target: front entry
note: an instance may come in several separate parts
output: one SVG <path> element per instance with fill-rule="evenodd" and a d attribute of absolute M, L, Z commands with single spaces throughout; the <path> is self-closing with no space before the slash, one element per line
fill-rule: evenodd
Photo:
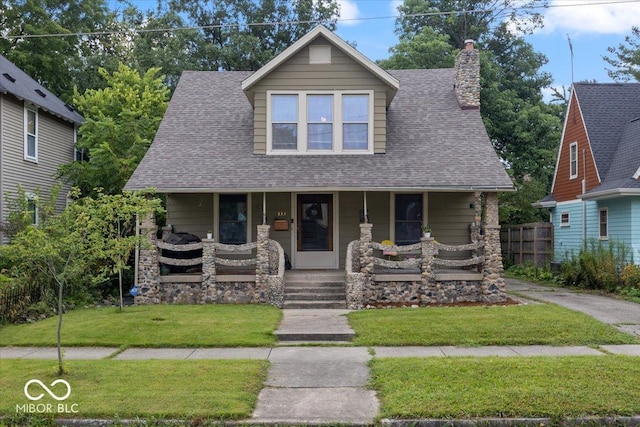
<path fill-rule="evenodd" d="M 335 228 L 334 194 L 296 194 L 295 199 L 296 224 L 294 240 L 295 249 L 294 262 L 294 268 L 338 268 L 337 255 L 334 232 Z"/>

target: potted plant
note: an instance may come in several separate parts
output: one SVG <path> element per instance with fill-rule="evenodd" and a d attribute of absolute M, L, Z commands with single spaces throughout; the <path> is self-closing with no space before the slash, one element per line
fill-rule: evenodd
<path fill-rule="evenodd" d="M 208 230 L 210 231 L 207 231 L 207 239 L 211 240 L 212 238 L 212 231 Z"/>
<path fill-rule="evenodd" d="M 431 235 L 431 227 L 427 224 L 422 227 L 423 234 L 425 238 L 429 238 Z"/>

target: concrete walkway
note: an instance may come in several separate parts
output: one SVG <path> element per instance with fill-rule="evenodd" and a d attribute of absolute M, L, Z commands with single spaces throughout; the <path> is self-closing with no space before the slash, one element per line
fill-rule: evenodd
<path fill-rule="evenodd" d="M 516 279 L 507 279 L 506 288 L 508 292 L 514 292 L 526 298 L 553 303 L 563 307 L 589 315 L 600 321 L 611 325 L 628 334 L 640 336 L 640 304 L 604 296 L 589 294 L 564 288 L 547 287 Z"/>

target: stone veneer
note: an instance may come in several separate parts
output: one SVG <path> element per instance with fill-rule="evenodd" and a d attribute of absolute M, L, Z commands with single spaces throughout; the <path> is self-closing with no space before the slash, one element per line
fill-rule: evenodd
<path fill-rule="evenodd" d="M 433 238 L 421 238 L 421 272 L 419 277 L 409 279 L 377 280 L 374 271 L 375 261 L 373 255 L 371 224 L 360 224 L 360 240 L 351 242 L 347 248 L 346 281 L 347 307 L 351 309 L 361 309 L 370 305 L 378 306 L 388 304 L 392 306 L 400 304 L 415 305 L 469 303 L 467 302 L 499 303 L 507 300 L 503 275 L 502 257 L 500 247 L 500 227 L 498 223 L 498 201 L 496 193 L 485 193 L 485 202 L 484 235 L 480 231 L 482 197 L 481 193 L 475 193 L 476 222 L 470 228 L 472 242 L 484 241 L 484 258 L 482 262 L 482 280 L 438 280 L 434 267 L 434 256 L 438 247 L 450 248 L 445 245 L 436 244 Z M 439 260 L 439 264 L 447 265 L 446 260 Z M 478 251 L 474 249 L 473 256 L 478 256 Z M 454 266 L 456 261 L 450 261 Z"/>
<path fill-rule="evenodd" d="M 480 108 L 480 59 L 478 50 L 473 48 L 473 40 L 467 40 L 465 49 L 461 50 L 455 58 L 455 81 L 454 88 L 460 107 L 464 109 L 476 109 Z"/>
<path fill-rule="evenodd" d="M 237 246 L 220 244 L 211 239 L 202 239 L 202 274 L 200 279 L 185 280 L 176 275 L 176 281 L 171 281 L 171 276 L 163 276 L 160 283 L 158 256 L 155 237 L 156 228 L 152 218 L 141 226 L 150 244 L 145 249 L 141 249 L 139 269 L 139 283 L 140 293 L 135 300 L 136 304 L 155 304 L 164 303 L 197 304 L 215 303 L 222 304 L 249 303 L 268 303 L 282 308 L 284 301 L 284 252 L 278 243 L 269 239 L 269 225 L 258 225 L 258 242 Z M 256 264 L 256 275 L 218 276 L 216 268 L 216 263 L 232 266 L 243 266 Z M 255 247 L 257 254 L 255 259 L 225 259 L 218 256 L 218 249 L 227 252 L 241 252 Z"/>

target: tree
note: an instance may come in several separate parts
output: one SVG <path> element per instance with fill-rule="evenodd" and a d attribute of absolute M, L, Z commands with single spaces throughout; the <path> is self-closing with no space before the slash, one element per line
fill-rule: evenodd
<path fill-rule="evenodd" d="M 398 20 L 396 29 L 401 41 L 389 51 L 393 54 L 388 60 L 379 62 L 384 66 L 403 68 L 436 68 L 452 64 L 453 53 L 457 52 L 466 38 L 476 39 L 481 53 L 481 114 L 494 148 L 506 166 L 516 188 L 524 191 L 523 195 L 505 194 L 501 196 L 501 221 L 507 224 L 523 220 L 543 219 L 544 213 L 529 206 L 545 194 L 541 190 L 549 187 L 555 164 L 555 154 L 561 131 L 562 106 L 545 104 L 541 91 L 551 85 L 551 76 L 540 69 L 548 60 L 522 38 L 509 29 L 516 19 L 524 27 L 540 26 L 539 15 L 513 9 L 513 1 L 406 0 L 400 9 L 403 14 Z M 475 9 L 476 13 L 424 15 L 426 13 L 454 11 Z M 546 4 L 541 0 L 527 2 L 530 6 Z M 449 48 L 443 46 L 448 41 Z"/>
<path fill-rule="evenodd" d="M 169 4 L 169 10 L 178 16 L 187 16 L 189 25 L 202 27 L 201 36 L 197 41 L 197 57 L 199 69 L 216 70 L 256 70 L 292 44 L 321 22 L 331 29 L 335 29 L 335 20 L 339 10 L 336 0 L 269 0 L 258 2 L 251 0 L 224 0 L 213 2 L 206 0 L 193 1 L 189 0 L 171 0 Z"/>
<path fill-rule="evenodd" d="M 116 194 L 120 192 L 149 147 L 156 132 L 168 104 L 169 90 L 164 84 L 157 68 L 153 68 L 142 75 L 138 72 L 120 63 L 118 70 L 112 74 L 101 68 L 99 72 L 108 84 L 104 89 L 89 89 L 82 94 L 76 93 L 73 100 L 86 121 L 80 126 L 78 148 L 87 150 L 89 160 L 76 162 L 60 167 L 60 174 L 81 190 L 82 195 L 96 194 L 96 188 L 102 188 L 105 194 Z"/>
<path fill-rule="evenodd" d="M 604 56 L 603 58 L 615 69 L 607 70 L 610 77 L 616 80 L 628 81 L 632 79 L 640 82 L 640 27 L 634 25 L 631 35 L 625 37 L 625 41 L 626 45 L 621 43 L 617 47 L 609 47 L 608 50 L 613 56 Z"/>
<path fill-rule="evenodd" d="M 449 42 L 449 36 L 445 34 L 438 34 L 430 27 L 423 27 L 421 31 L 414 36 L 403 36 L 399 41 L 397 45 L 389 49 L 391 55 L 389 59 L 377 61 L 382 68 L 387 69 L 438 68 L 451 68 L 454 64 L 455 55 L 457 51 Z"/>
<path fill-rule="evenodd" d="M 464 46 L 465 39 L 479 40 L 490 33 L 490 28 L 508 22 L 522 32 L 526 32 L 534 28 L 542 26 L 542 14 L 534 11 L 547 5 L 548 0 L 406 0 L 398 9 L 401 15 L 396 22 L 396 33 L 401 37 L 406 36 L 411 37 L 420 33 L 425 26 L 433 28 L 437 34 L 448 35 L 452 46 L 459 49 Z"/>
<path fill-rule="evenodd" d="M 0 32 L 4 37 L 0 38 L 0 52 L 41 84 L 66 101 L 70 101 L 75 84 L 82 91 L 92 83 L 95 75 L 95 64 L 104 65 L 113 59 L 115 54 L 120 52 L 121 46 L 116 49 L 112 40 L 118 40 L 104 35 L 77 35 L 77 33 L 93 33 L 113 29 L 116 17 L 109 9 L 106 0 L 71 0 L 62 2 L 55 0 L 0 0 Z M 66 36 L 26 37 L 24 36 L 61 34 Z"/>
<path fill-rule="evenodd" d="M 52 281 L 57 288 L 57 311 L 58 317 L 57 332 L 58 374 L 62 375 L 64 371 L 61 347 L 61 331 L 64 308 L 63 301 L 64 289 L 73 284 L 81 283 L 86 286 L 103 281 L 115 271 L 122 268 L 136 246 L 142 243 L 141 236 L 116 234 L 114 230 L 123 231 L 122 224 L 131 224 L 135 213 L 145 215 L 161 208 L 158 199 L 148 199 L 143 193 L 126 193 L 114 196 L 100 195 L 96 198 L 86 198 L 70 204 L 60 215 L 51 216 L 37 226 L 29 226 L 15 235 L 10 244 L 2 250 L 3 255 L 10 258 L 12 266 L 11 273 L 13 277 L 22 277 L 29 281 Z"/>

